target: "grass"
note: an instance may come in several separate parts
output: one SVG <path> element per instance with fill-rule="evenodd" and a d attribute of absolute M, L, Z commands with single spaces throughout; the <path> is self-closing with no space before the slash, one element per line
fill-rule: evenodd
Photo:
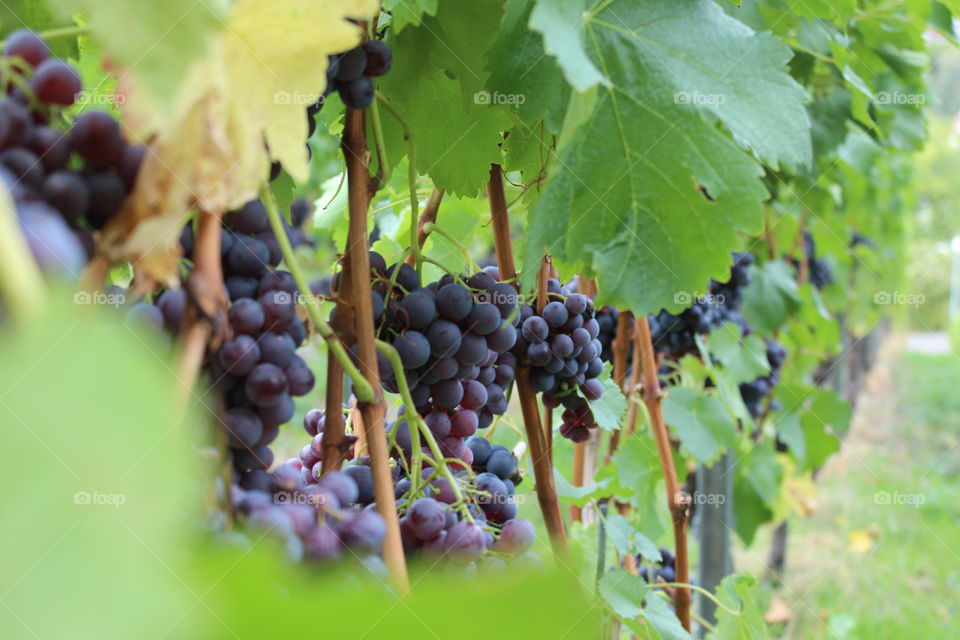
<path fill-rule="evenodd" d="M 960 638 L 960 454 L 960 359 L 953 355 L 933 356 L 903 354 L 895 356 L 894 365 L 878 369 L 860 402 L 853 427 L 840 454 L 830 460 L 818 478 L 819 494 L 817 509 L 811 517 L 791 520 L 785 585 L 766 594 L 768 600 L 776 596 L 789 606 L 793 618 L 779 629 L 783 639 L 880 640 Z M 738 554 L 738 567 L 761 575 L 770 537 L 767 530 L 750 551 Z"/>

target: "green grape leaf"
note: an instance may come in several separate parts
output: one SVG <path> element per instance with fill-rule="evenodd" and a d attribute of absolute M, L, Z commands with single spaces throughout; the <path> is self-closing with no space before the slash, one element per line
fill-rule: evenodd
<path fill-rule="evenodd" d="M 633 555 L 640 553 L 647 559 L 656 562 L 660 562 L 660 553 L 658 547 L 648 538 L 634 528 L 626 517 L 615 513 L 608 515 L 605 519 L 606 532 L 610 540 L 619 554 L 624 555 Z"/>
<path fill-rule="evenodd" d="M 707 463 L 713 460 L 734 444 L 736 437 L 736 425 L 721 403 L 715 396 L 696 389 L 679 387 L 671 389 L 662 402 L 665 421 L 674 429 L 683 444 L 699 463 Z"/>
<path fill-rule="evenodd" d="M 599 87 L 590 117 L 576 120 L 574 130 L 562 130 L 560 150 L 547 185 L 532 210 L 523 278 L 528 287 L 533 279 L 540 250 L 545 249 L 565 260 L 583 256 L 600 279 L 601 301 L 646 313 L 665 308 L 676 311 L 684 305 L 678 293 L 701 290 L 710 277 L 723 277 L 729 269 L 729 252 L 740 244 L 739 231 L 758 232 L 761 221 L 759 203 L 765 195 L 757 162 L 706 118 L 717 119 L 768 163 L 794 166 L 810 159 L 808 121 L 802 106 L 804 93 L 785 71 L 789 50 L 769 35 L 758 34 L 726 15 L 712 2 L 675 3 L 664 0 L 642 4 L 614 3 L 582 18 L 592 46 L 590 56 L 610 79 L 614 88 Z M 711 59 L 707 68 L 691 61 Z M 726 68 L 723 77 L 708 70 Z M 690 55 L 675 56 L 678 47 Z M 748 85 L 752 91 L 730 89 Z"/>
<path fill-rule="evenodd" d="M 530 17 L 530 26 L 543 35 L 543 46 L 547 53 L 555 57 L 570 84 L 580 92 L 584 91 L 598 84 L 610 86 L 610 80 L 603 75 L 584 49 L 583 22 L 587 5 L 586 0 L 539 0 Z"/>
<path fill-rule="evenodd" d="M 742 314 L 757 333 L 769 333 L 781 327 L 800 306 L 800 300 L 797 294 L 797 286 L 792 273 L 792 267 L 783 261 L 775 260 L 766 263 L 759 267 L 751 267 L 751 280 L 743 292 Z"/>
<path fill-rule="evenodd" d="M 643 619 L 648 623 L 659 636 L 665 640 L 690 640 L 691 636 L 681 625 L 675 612 L 662 596 L 656 595 L 654 591 L 650 590 L 647 595 L 642 615 Z"/>
<path fill-rule="evenodd" d="M 639 576 L 635 576 L 623 569 L 616 569 L 606 572 L 599 582 L 599 593 L 601 597 L 611 609 L 615 613 L 622 618 L 627 619 L 636 618 L 642 614 L 641 602 L 647 595 L 648 588 Z"/>
<path fill-rule="evenodd" d="M 763 614 L 756 600 L 755 593 L 757 586 L 757 579 L 745 574 L 734 574 L 724 578 L 717 589 L 717 597 L 728 609 L 738 613 L 734 614 L 722 608 L 716 608 L 717 630 L 708 636 L 709 640 L 764 640 L 769 638 L 768 630 L 763 618 Z"/>
<path fill-rule="evenodd" d="M 433 16 L 437 14 L 438 0 L 383 0 L 383 9 L 392 13 L 391 29 L 397 32 L 409 25 L 419 26 L 425 15 Z"/>
<path fill-rule="evenodd" d="M 766 504 L 753 485 L 742 472 L 738 472 L 734 478 L 733 487 L 733 507 L 736 533 L 747 546 L 751 546 L 757 530 L 760 526 L 770 521 L 773 516 L 773 512 Z"/>
<path fill-rule="evenodd" d="M 547 125 L 550 132 L 557 133 L 562 123 L 565 109 L 569 99 L 569 88 L 555 60 L 544 53 L 542 36 L 530 30 L 528 23 L 533 6 L 533 0 L 508 0 L 499 35 L 488 53 L 487 69 L 491 72 L 486 87 L 493 103 L 503 103 L 515 109 L 519 117 L 510 136 L 515 136 L 518 132 L 529 137 L 538 133 L 538 121 L 542 119 Z"/>
<path fill-rule="evenodd" d="M 776 413 L 773 425 L 776 430 L 777 438 L 788 447 L 788 451 L 798 462 L 802 468 L 807 468 L 805 464 L 807 453 L 806 440 L 800 414 L 793 411 L 782 413 Z"/>
<path fill-rule="evenodd" d="M 713 330 L 707 339 L 707 344 L 710 354 L 720 362 L 728 376 L 736 383 L 750 381 L 768 374 L 770 370 L 766 354 L 766 345 L 763 339 L 754 334 L 741 339 L 741 331 L 737 323 L 729 322 Z"/>
<path fill-rule="evenodd" d="M 783 474 L 783 470 L 777 458 L 772 439 L 762 439 L 756 442 L 746 455 L 738 463 L 746 478 L 767 506 L 773 506 L 780 492 L 780 485 Z"/>
<path fill-rule="evenodd" d="M 603 395 L 597 400 L 589 401 L 589 405 L 595 421 L 599 427 L 607 431 L 619 429 L 627 410 L 627 400 L 618 386 L 610 377 L 610 366 L 605 366 L 599 379 L 603 386 Z"/>
<path fill-rule="evenodd" d="M 281 170 L 280 175 L 270 183 L 270 189 L 276 200 L 278 209 L 283 217 L 290 223 L 289 213 L 291 204 L 294 200 L 294 196 L 296 185 L 292 177 L 286 171 Z"/>
<path fill-rule="evenodd" d="M 408 27 L 401 32 L 388 34 L 387 42 L 392 48 L 395 62 L 391 72 L 378 81 L 378 91 L 383 94 L 408 125 L 413 136 L 418 173 L 430 176 L 436 186 L 457 195 L 476 196 L 488 178 L 490 164 L 501 162 L 502 132 L 510 128 L 512 121 L 503 105 L 493 104 L 491 95 L 486 90 L 485 53 L 496 36 L 500 20 L 500 4 L 491 0 L 481 0 L 468 6 L 442 3 L 435 17 L 427 17 L 419 27 Z M 408 143 L 403 138 L 403 127 L 387 110 L 380 110 L 388 161 L 394 166 L 408 154 Z"/>

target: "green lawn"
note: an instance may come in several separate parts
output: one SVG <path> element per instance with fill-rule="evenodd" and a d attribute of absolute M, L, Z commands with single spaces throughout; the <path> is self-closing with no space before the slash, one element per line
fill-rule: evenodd
<path fill-rule="evenodd" d="M 896 355 L 892 366 L 880 368 L 863 398 L 842 453 L 828 463 L 818 480 L 819 494 L 816 511 L 810 517 L 792 519 L 785 586 L 767 595 L 780 597 L 792 609 L 793 617 L 782 629 L 782 638 L 853 640 L 960 639 L 960 387 L 960 358 L 952 355 L 936 356 Z M 766 530 L 750 552 L 738 554 L 738 567 L 761 572 L 771 533 Z M 865 543 L 858 550 L 853 543 L 856 538 Z"/>

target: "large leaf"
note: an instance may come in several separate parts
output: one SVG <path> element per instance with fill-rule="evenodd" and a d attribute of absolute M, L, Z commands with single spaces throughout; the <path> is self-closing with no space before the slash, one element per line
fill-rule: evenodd
<path fill-rule="evenodd" d="M 634 528 L 626 517 L 615 513 L 607 516 L 605 522 L 607 534 L 614 547 L 620 555 L 633 555 L 640 553 L 647 559 L 654 562 L 660 562 L 661 556 L 658 547 L 648 538 Z"/>
<path fill-rule="evenodd" d="M 682 443 L 699 463 L 707 463 L 713 460 L 734 444 L 737 432 L 735 424 L 718 399 L 713 395 L 699 390 L 686 388 L 672 388 L 663 401 L 663 413 L 667 424 L 675 430 Z"/>
<path fill-rule="evenodd" d="M 401 115 L 413 134 L 417 171 L 431 177 L 437 186 L 457 195 L 476 196 L 488 178 L 490 164 L 501 161 L 502 132 L 510 127 L 512 122 L 504 106 L 495 102 L 496 96 L 486 90 L 485 55 L 497 34 L 501 16 L 501 4 L 492 0 L 481 0 L 467 5 L 450 2 L 442 3 L 435 17 L 426 17 L 418 28 L 408 27 L 398 34 L 390 34 L 387 41 L 393 50 L 394 65 L 389 74 L 380 80 L 378 89 Z M 408 154 L 408 143 L 404 141 L 402 127 L 390 113 L 383 113 L 382 120 L 389 162 L 394 165 Z"/>
<path fill-rule="evenodd" d="M 663 0 L 641 3 L 616 2 L 582 18 L 592 46 L 590 55 L 614 86 L 601 87 L 589 119 L 577 124 L 553 165 L 553 175 L 532 213 L 523 277 L 529 287 L 542 248 L 568 260 L 582 257 L 599 276 L 603 301 L 640 312 L 681 308 L 677 292 L 702 290 L 709 277 L 724 277 L 729 266 L 729 252 L 739 245 L 738 231 L 757 232 L 761 223 L 758 204 L 764 198 L 757 161 L 706 119 L 718 119 L 769 164 L 803 162 L 809 157 L 808 124 L 802 105 L 803 93 L 784 71 L 789 50 L 768 35 L 759 35 L 725 14 L 712 2 Z"/>
<path fill-rule="evenodd" d="M 491 96 L 501 96 L 510 106 L 515 105 L 519 119 L 510 137 L 516 136 L 518 128 L 521 135 L 529 137 L 538 132 L 537 120 L 543 119 L 553 133 L 559 131 L 569 94 L 569 87 L 555 61 L 545 54 L 541 36 L 531 30 L 528 24 L 533 6 L 533 0 L 508 0 L 499 35 L 488 53 L 488 68 L 491 74 L 486 86 Z"/>

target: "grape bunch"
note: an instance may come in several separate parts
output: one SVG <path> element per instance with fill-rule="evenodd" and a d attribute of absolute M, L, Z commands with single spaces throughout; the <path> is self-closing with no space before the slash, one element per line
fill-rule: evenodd
<path fill-rule="evenodd" d="M 6 39 L 3 52 L 0 103 L 0 177 L 11 194 L 30 249 L 42 270 L 75 278 L 93 252 L 93 231 L 101 229 L 120 207 L 136 178 L 145 153 L 144 147 L 126 144 L 117 121 L 105 112 L 84 110 L 64 132 L 61 110 L 74 104 L 83 88 L 78 72 L 64 61 L 51 57 L 50 49 L 35 32 L 18 29 Z"/>
<path fill-rule="evenodd" d="M 572 293 L 555 279 L 550 277 L 547 286 L 547 302 L 539 314 L 533 306 L 524 306 L 520 313 L 520 333 L 512 351 L 523 364 L 530 366 L 532 384 L 535 390 L 542 393 L 542 400 L 545 406 L 551 408 L 564 404 L 566 409 L 560 431 L 563 436 L 579 442 L 586 438 L 590 429 L 596 426 L 588 404 L 582 399 L 595 400 L 603 395 L 603 387 L 598 378 L 604 367 L 601 359 L 602 345 L 598 339 L 599 327 L 591 299 L 579 293 Z"/>
<path fill-rule="evenodd" d="M 749 266 L 755 261 L 750 253 L 732 253 L 733 263 L 730 270 L 730 276 L 725 282 L 711 281 L 708 287 L 710 295 L 707 299 L 699 299 L 678 314 L 671 314 L 664 310 L 648 318 L 655 351 L 661 353 L 674 360 L 678 360 L 685 355 L 698 353 L 695 339 L 697 335 L 709 334 L 714 329 L 728 322 L 734 322 L 740 326 L 742 335 L 749 333 L 749 329 L 739 310 L 743 300 L 743 290 L 750 282 Z"/>
<path fill-rule="evenodd" d="M 769 338 L 765 338 L 766 348 L 766 356 L 771 372 L 767 375 L 739 385 L 741 397 L 751 416 L 755 419 L 764 413 L 764 406 L 766 398 L 770 395 L 780 378 L 780 371 L 787 355 L 786 349 L 779 343 Z"/>
<path fill-rule="evenodd" d="M 344 53 L 328 56 L 327 85 L 322 98 L 307 108 L 309 135 L 312 135 L 316 125 L 315 117 L 322 108 L 326 98 L 336 91 L 345 105 L 351 109 L 360 110 L 369 107 L 375 96 L 375 90 L 371 78 L 383 76 L 389 71 L 392 65 L 392 53 L 388 45 L 379 40 L 370 40 Z"/>
<path fill-rule="evenodd" d="M 505 448 L 475 436 L 468 439 L 468 445 L 474 454 L 475 479 L 465 469 L 456 473 L 454 479 L 473 501 L 468 507 L 474 522 L 464 519 L 456 507 L 456 495 L 449 480 L 428 465 L 422 470 L 420 487 L 416 493 L 402 463 L 393 468 L 394 491 L 402 540 L 407 554 L 434 561 L 443 558 L 459 564 L 468 564 L 479 559 L 489 550 L 498 554 L 523 555 L 533 544 L 535 536 L 533 527 L 528 521 L 516 518 L 516 505 L 512 498 L 516 482 L 520 482 L 515 457 Z M 358 488 L 352 502 L 361 508 L 371 509 L 374 502 L 373 476 L 367 460 L 362 458 L 338 471 L 322 474 L 322 441 L 325 417 L 321 410 L 313 409 L 304 418 L 304 428 L 313 440 L 301 450 L 299 458 L 284 463 L 298 472 L 290 474 L 291 484 L 308 493 L 331 488 L 343 482 L 344 475 Z M 481 562 L 484 567 L 504 562 L 497 556 L 489 554 Z M 267 484 L 272 476 L 261 471 L 260 480 Z"/>
<path fill-rule="evenodd" d="M 307 337 L 306 327 L 296 312 L 297 288 L 290 273 L 277 268 L 282 258 L 277 240 L 271 229 L 266 209 L 258 199 L 226 214 L 221 232 L 221 261 L 230 305 L 226 316 L 233 336 L 208 356 L 207 367 L 215 386 L 224 396 L 226 408 L 224 422 L 235 467 L 243 488 L 257 487 L 262 481 L 262 471 L 273 463 L 273 455 L 268 446 L 276 438 L 280 426 L 290 420 L 294 413 L 293 397 L 307 394 L 315 385 L 315 378 L 304 360 L 295 352 Z M 164 291 L 153 305 L 142 303 L 135 308 L 144 317 L 174 333 L 179 332 L 186 303 L 185 290 Z M 285 232 L 294 248 L 305 242 L 305 233 L 300 227 L 309 216 L 310 205 L 299 200 L 290 207 L 293 226 L 285 224 Z M 192 257 L 194 238 L 189 224 L 181 235 L 181 245 L 187 258 Z"/>
<path fill-rule="evenodd" d="M 661 560 L 654 565 L 643 564 L 640 569 L 640 574 L 644 581 L 648 583 L 654 583 L 659 582 L 661 577 L 665 583 L 672 583 L 676 581 L 675 556 L 668 548 L 659 548 Z M 638 566 L 642 563 L 644 558 L 641 554 L 637 554 L 636 559 Z"/>
<path fill-rule="evenodd" d="M 619 311 L 613 306 L 605 305 L 596 312 L 596 317 L 599 327 L 598 339 L 601 344 L 601 359 L 606 362 L 613 362 L 613 353 L 612 348 L 616 333 L 619 316 Z"/>
<path fill-rule="evenodd" d="M 316 563 L 327 563 L 346 556 L 371 557 L 380 553 L 386 529 L 383 519 L 372 504 L 372 482 L 368 467 L 350 465 L 342 471 L 334 471 L 313 482 L 305 482 L 301 473 L 302 468 L 300 459 L 291 459 L 269 472 L 259 468 L 249 473 L 251 480 L 246 488 L 234 485 L 232 489 L 233 506 L 248 528 L 280 538 L 289 556 L 296 561 L 303 559 Z"/>
<path fill-rule="evenodd" d="M 445 457 L 460 458 L 467 466 L 472 462 L 470 453 L 463 440 L 489 426 L 496 415 L 502 415 L 507 409 L 506 391 L 514 379 L 517 360 L 508 350 L 515 344 L 517 331 L 510 321 L 516 310 L 516 293 L 510 284 L 499 282 L 486 270 L 459 281 L 449 274 L 421 288 L 417 272 L 407 264 L 387 266 L 379 254 L 371 252 L 373 310 L 378 337 L 391 343 L 398 352 L 417 413 L 423 417 Z M 394 371 L 387 360 L 381 357 L 379 363 L 382 384 L 386 390 L 395 393 L 399 390 Z M 406 456 L 410 455 L 409 428 L 405 420 L 398 423 L 398 442 Z M 335 276 L 331 285 L 335 290 L 339 285 L 339 278 Z"/>
<path fill-rule="evenodd" d="M 834 279 L 832 271 L 828 262 L 817 259 L 816 247 L 812 236 L 808 231 L 804 231 L 804 252 L 806 257 L 810 282 L 818 289 L 822 289 L 832 283 Z M 795 266 L 798 264 L 794 261 Z"/>

